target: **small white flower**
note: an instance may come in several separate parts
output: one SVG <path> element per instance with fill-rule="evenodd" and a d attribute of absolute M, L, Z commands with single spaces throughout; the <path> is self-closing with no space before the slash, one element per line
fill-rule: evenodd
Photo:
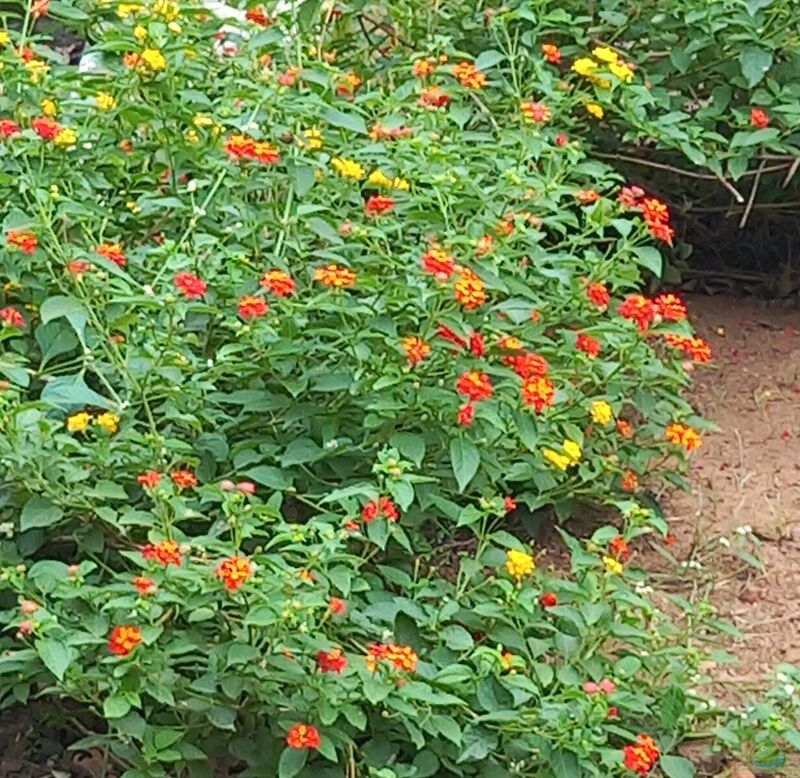
<path fill-rule="evenodd" d="M 784 690 L 787 695 L 787 696 L 791 696 L 794 694 L 795 690 L 795 686 L 791 684 L 787 684 L 784 686 Z"/>
<path fill-rule="evenodd" d="M 1 534 L 9 538 L 13 537 L 14 533 L 15 527 L 13 522 L 2 522 L 0 525 L 0 534 Z"/>
<path fill-rule="evenodd" d="M 334 449 L 338 447 L 338 442 L 336 439 L 332 439 L 327 442 L 326 441 L 325 447 L 329 449 Z"/>
<path fill-rule="evenodd" d="M 193 179 L 188 182 L 187 187 L 187 191 L 191 193 L 195 192 L 197 188 L 197 183 L 196 179 Z"/>
<path fill-rule="evenodd" d="M 195 216 L 202 217 L 206 215 L 206 210 L 198 206 L 193 207 L 193 213 Z"/>
<path fill-rule="evenodd" d="M 207 367 L 212 368 L 214 365 L 214 360 L 212 359 L 208 359 L 206 363 L 207 365 Z"/>
<path fill-rule="evenodd" d="M 780 672 L 779 671 L 776 675 L 776 680 L 780 683 L 785 683 L 790 679 L 784 673 Z"/>
<path fill-rule="evenodd" d="M 91 142 L 86 142 L 82 144 L 82 147 L 87 150 L 88 150 L 92 149 L 93 145 Z"/>
<path fill-rule="evenodd" d="M 719 540 L 719 544 L 727 548 L 731 547 L 730 546 L 730 541 L 728 538 L 724 537 L 720 537 Z"/>
<path fill-rule="evenodd" d="M 151 285 L 144 285 L 143 288 L 143 293 L 148 296 L 152 296 L 154 295 L 154 291 Z"/>

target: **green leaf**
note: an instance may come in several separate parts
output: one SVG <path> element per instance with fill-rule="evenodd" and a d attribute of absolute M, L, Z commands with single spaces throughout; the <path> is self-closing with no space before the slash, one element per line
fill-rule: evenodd
<path fill-rule="evenodd" d="M 623 678 L 629 678 L 636 674 L 642 666 L 642 662 L 638 657 L 632 656 L 626 656 L 618 661 L 615 665 L 615 674 Z"/>
<path fill-rule="evenodd" d="M 262 485 L 275 490 L 280 491 L 288 489 L 292 484 L 291 480 L 280 468 L 264 465 L 260 465 L 243 471 L 243 475 Z"/>
<path fill-rule="evenodd" d="M 769 70 L 773 63 L 773 54 L 758 47 L 752 46 L 748 46 L 740 54 L 739 61 L 742 73 L 746 80 L 748 87 L 752 87 L 759 83 Z"/>
<path fill-rule="evenodd" d="M 37 653 L 46 667 L 59 681 L 63 680 L 66 670 L 76 656 L 74 650 L 66 646 L 58 640 L 47 638 L 43 638 L 36 641 L 35 648 Z"/>
<path fill-rule="evenodd" d="M 696 774 L 695 769 L 691 761 L 681 756 L 668 755 L 660 757 L 659 766 L 661 770 L 667 778 L 693 778 Z"/>
<path fill-rule="evenodd" d="M 79 22 L 85 22 L 90 20 L 90 16 L 85 12 L 80 9 L 57 0 L 51 0 L 47 7 L 47 15 L 56 18 Z"/>
<path fill-rule="evenodd" d="M 41 393 L 41 400 L 51 405 L 66 409 L 77 407 L 96 406 L 110 410 L 115 408 L 114 404 L 87 386 L 82 374 L 66 376 L 59 376 L 48 381 Z"/>
<path fill-rule="evenodd" d="M 750 16 L 755 16 L 757 12 L 763 8 L 767 7 L 772 4 L 774 0 L 745 0 L 745 5 Z"/>
<path fill-rule="evenodd" d="M 214 706 L 206 712 L 206 716 L 209 722 L 216 728 L 233 731 L 235 730 L 236 711 L 231 708 L 220 706 Z"/>
<path fill-rule="evenodd" d="M 777 128 L 767 127 L 768 128 L 759 129 L 752 131 L 742 131 L 736 132 L 731 140 L 730 148 L 732 149 L 764 144 L 775 140 L 779 137 L 780 132 Z"/>
<path fill-rule="evenodd" d="M 311 438 L 298 438 L 291 441 L 287 447 L 281 459 L 282 466 L 287 467 L 297 464 L 306 464 L 314 462 L 323 457 L 325 453 Z"/>
<path fill-rule="evenodd" d="M 633 250 L 638 263 L 660 279 L 663 269 L 663 258 L 660 251 L 653 247 L 638 247 Z"/>
<path fill-rule="evenodd" d="M 321 114 L 322 118 L 330 124 L 334 126 L 350 130 L 365 135 L 367 134 L 367 128 L 364 119 L 360 116 L 356 114 L 348 113 L 332 108 L 325 108 Z"/>
<path fill-rule="evenodd" d="M 32 495 L 26 502 L 22 509 L 20 517 L 20 530 L 24 532 L 33 528 L 49 527 L 60 521 L 63 516 L 63 510 L 54 504 L 49 499 L 36 495 Z"/>
<path fill-rule="evenodd" d="M 278 778 L 292 778 L 300 773 L 305 766 L 307 759 L 308 753 L 307 749 L 294 749 L 286 747 L 283 751 L 280 758 L 278 766 Z"/>
<path fill-rule="evenodd" d="M 469 440 L 465 438 L 453 438 L 450 443 L 450 456 L 453 472 L 458 483 L 459 491 L 463 492 L 465 488 L 475 475 L 480 464 L 480 453 L 477 447 Z"/>
<path fill-rule="evenodd" d="M 551 752 L 550 761 L 555 778 L 579 778 L 584 774 L 581 770 L 576 756 L 573 752 L 561 749 Z"/>
<path fill-rule="evenodd" d="M 105 718 L 109 719 L 122 718 L 130 711 L 131 705 L 126 697 L 117 695 L 107 697 L 103 703 L 103 713 Z"/>
<path fill-rule="evenodd" d="M 483 71 L 487 70 L 505 59 L 507 55 L 497 50 L 488 50 L 481 53 L 475 60 L 474 64 L 477 69 Z"/>
<path fill-rule="evenodd" d="M 309 165 L 294 165 L 294 181 L 295 193 L 298 198 L 302 198 L 313 186 L 316 181 L 315 171 L 313 167 Z"/>
<path fill-rule="evenodd" d="M 440 638 L 447 647 L 455 651 L 463 651 L 468 650 L 473 647 L 474 642 L 472 637 L 468 631 L 463 627 L 458 625 L 450 625 L 440 631 Z"/>
<path fill-rule="evenodd" d="M 85 310 L 81 302 L 73 297 L 63 295 L 59 295 L 48 298 L 41 305 L 40 312 L 41 320 L 45 324 L 54 319 L 62 317 L 68 317 L 75 314 L 85 314 Z"/>

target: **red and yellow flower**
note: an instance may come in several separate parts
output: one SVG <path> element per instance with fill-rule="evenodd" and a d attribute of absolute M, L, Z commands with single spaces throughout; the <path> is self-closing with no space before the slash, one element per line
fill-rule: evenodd
<path fill-rule="evenodd" d="M 142 640 L 142 635 L 140 629 L 135 626 L 124 625 L 115 627 L 110 634 L 108 641 L 108 650 L 113 654 L 119 656 L 127 656 Z"/>
<path fill-rule="evenodd" d="M 214 571 L 215 576 L 220 579 L 227 590 L 233 592 L 241 588 L 248 579 L 252 577 L 253 571 L 251 564 L 247 559 L 237 556 L 233 556 L 220 562 Z"/>

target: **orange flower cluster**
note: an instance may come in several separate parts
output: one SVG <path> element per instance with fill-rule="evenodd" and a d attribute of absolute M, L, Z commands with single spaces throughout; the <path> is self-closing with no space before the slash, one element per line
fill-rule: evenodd
<path fill-rule="evenodd" d="M 158 472 L 154 470 L 149 470 L 137 476 L 137 482 L 145 488 L 154 489 L 160 484 L 160 476 Z"/>
<path fill-rule="evenodd" d="M 698 448 L 702 445 L 702 440 L 698 432 L 689 426 L 677 423 L 673 423 L 666 428 L 665 433 L 665 437 L 667 441 L 675 445 L 683 447 L 689 453 Z"/>
<path fill-rule="evenodd" d="M 369 132 L 370 139 L 375 140 L 396 140 L 405 137 L 411 137 L 414 132 L 412 128 L 403 126 L 390 128 L 386 128 L 379 125 L 374 125 Z"/>
<path fill-rule="evenodd" d="M 658 747 L 654 740 L 650 737 L 643 734 L 638 734 L 634 745 L 627 745 L 623 747 L 623 763 L 625 767 L 641 776 L 644 776 L 651 771 L 658 761 L 660 755 Z"/>
<path fill-rule="evenodd" d="M 325 266 L 317 268 L 314 272 L 314 279 L 327 286 L 335 288 L 342 288 L 354 286 L 356 282 L 356 273 L 350 269 L 335 263 L 332 263 Z"/>
<path fill-rule="evenodd" d="M 665 320 L 672 321 L 680 321 L 687 318 L 687 310 L 685 304 L 677 295 L 669 293 L 664 293 L 656 296 L 653 301 L 658 314 Z"/>
<path fill-rule="evenodd" d="M 710 361 L 711 357 L 711 347 L 704 339 L 697 337 L 690 337 L 679 334 L 672 333 L 668 333 L 663 336 L 666 344 L 681 351 L 687 356 L 696 362 L 705 363 Z"/>
<path fill-rule="evenodd" d="M 372 218 L 389 212 L 394 208 L 395 202 L 393 198 L 385 195 L 372 195 L 367 200 L 364 207 L 366 216 Z"/>
<path fill-rule="evenodd" d="M 321 743 L 319 732 L 314 726 L 301 723 L 295 723 L 289 730 L 286 737 L 286 743 L 287 747 L 298 750 L 307 749 L 318 749 Z"/>
<path fill-rule="evenodd" d="M 362 83 L 361 77 L 352 71 L 343 75 L 337 85 L 337 92 L 340 96 L 351 97 Z"/>
<path fill-rule="evenodd" d="M 533 377 L 542 377 L 547 374 L 549 367 L 547 361 L 538 354 L 526 352 L 518 355 L 504 357 L 502 361 L 507 365 L 511 367 L 518 376 L 523 379 L 527 379 Z"/>
<path fill-rule="evenodd" d="M 454 285 L 454 297 L 466 310 L 471 310 L 480 306 L 486 301 L 486 294 L 484 285 L 481 279 L 472 271 L 468 269 L 463 269 Z"/>
<path fill-rule="evenodd" d="M 620 483 L 623 491 L 628 492 L 635 492 L 639 487 L 639 480 L 637 475 L 632 469 L 626 469 L 622 474 Z"/>
<path fill-rule="evenodd" d="M 170 473 L 170 477 L 174 485 L 179 489 L 188 488 L 193 488 L 199 484 L 195 475 L 191 470 L 179 469 Z"/>
<path fill-rule="evenodd" d="M 752 107 L 750 112 L 751 126 L 760 129 L 764 129 L 768 127 L 769 122 L 769 118 L 767 114 L 762 108 Z"/>
<path fill-rule="evenodd" d="M 270 18 L 267 15 L 263 6 L 259 6 L 246 10 L 245 18 L 250 21 L 260 26 L 265 27 L 270 26 L 271 22 Z"/>
<path fill-rule="evenodd" d="M 115 264 L 120 267 L 124 267 L 126 263 L 126 258 L 122 246 L 118 243 L 101 243 L 95 250 L 97 254 L 104 257 Z"/>
<path fill-rule="evenodd" d="M 244 159 L 257 161 L 262 164 L 273 164 L 280 161 L 280 152 L 267 141 L 258 141 L 251 137 L 243 134 L 232 134 L 225 139 L 224 146 L 227 154 L 233 160 L 240 160 Z"/>
<path fill-rule="evenodd" d="M 430 347 L 428 343 L 422 339 L 416 336 L 409 336 L 402 339 L 402 346 L 406 356 L 409 365 L 414 365 L 422 361 L 430 352 Z"/>
<path fill-rule="evenodd" d="M 182 557 L 182 553 L 178 544 L 172 540 L 164 540 L 153 544 L 147 544 L 140 547 L 140 552 L 145 560 L 150 561 L 154 561 L 166 567 L 171 564 L 177 566 L 181 566 Z"/>
<path fill-rule="evenodd" d="M 611 539 L 608 546 L 609 554 L 619 561 L 627 562 L 630 557 L 630 550 L 628 545 L 621 536 L 617 535 Z"/>
<path fill-rule="evenodd" d="M 336 648 L 330 651 L 326 651 L 320 650 L 316 655 L 316 662 L 317 666 L 321 672 L 327 672 L 340 673 L 347 667 L 347 660 L 340 648 Z"/>
<path fill-rule="evenodd" d="M 10 138 L 21 133 L 21 129 L 19 125 L 16 121 L 5 118 L 0 120 L 0 139 Z"/>
<path fill-rule="evenodd" d="M 419 59 L 414 62 L 412 66 L 412 74 L 418 78 L 425 78 L 433 73 L 435 68 L 435 61 L 428 59 Z"/>
<path fill-rule="evenodd" d="M 466 62 L 462 62 L 453 66 L 452 71 L 453 76 L 466 88 L 478 90 L 484 87 L 487 80 L 486 75 L 480 71 L 471 63 Z"/>
<path fill-rule="evenodd" d="M 62 128 L 59 122 L 47 116 L 43 116 L 32 119 L 31 127 L 38 136 L 44 140 L 53 140 Z"/>
<path fill-rule="evenodd" d="M 369 500 L 361 509 L 361 516 L 364 522 L 367 524 L 379 517 L 384 517 L 389 521 L 399 521 L 399 514 L 396 507 L 390 498 L 385 497 L 381 497 L 376 500 Z"/>
<path fill-rule="evenodd" d="M 239 300 L 237 305 L 239 316 L 243 319 L 252 319 L 257 318 L 266 314 L 268 310 L 268 304 L 262 298 L 252 295 L 243 295 Z"/>
<path fill-rule="evenodd" d="M 113 654 L 120 656 L 127 656 L 142 641 L 142 637 L 140 629 L 134 626 L 117 626 L 111 631 L 108 641 L 108 650 Z"/>
<path fill-rule="evenodd" d="M 369 646 L 366 658 L 367 667 L 372 672 L 376 671 L 379 661 L 384 660 L 391 663 L 395 670 L 413 672 L 418 661 L 418 657 L 411 647 L 407 645 L 387 644 L 380 644 L 376 643 Z"/>
<path fill-rule="evenodd" d="M 619 197 L 620 203 L 625 206 L 634 208 L 640 211 L 647 227 L 654 238 L 671 245 L 674 231 L 669 225 L 669 210 L 666 204 L 654 197 L 648 197 L 643 189 L 637 186 L 626 186 L 621 189 Z"/>
<path fill-rule="evenodd" d="M 543 43 L 541 46 L 541 51 L 544 59 L 551 64 L 559 64 L 561 60 L 561 54 L 558 46 L 552 43 Z"/>
<path fill-rule="evenodd" d="M 237 590 L 242 587 L 247 580 L 252 577 L 253 573 L 252 567 L 250 563 L 247 559 L 237 556 L 233 556 L 222 561 L 216 568 L 214 572 L 215 576 L 220 579 L 227 590 L 232 592 Z"/>
<path fill-rule="evenodd" d="M 288 273 L 278 269 L 271 269 L 264 274 L 259 282 L 262 288 L 268 289 L 278 297 L 285 297 L 290 296 L 294 293 L 295 287 L 295 282 Z"/>
<path fill-rule="evenodd" d="M 545 407 L 553 404 L 555 395 L 555 388 L 552 382 L 546 377 L 536 377 L 532 376 L 524 379 L 521 387 L 521 391 L 523 402 L 527 405 L 533 406 L 537 413 L 542 411 Z"/>
<path fill-rule="evenodd" d="M 32 233 L 28 231 L 9 230 L 6 235 L 6 243 L 10 246 L 14 246 L 22 252 L 26 254 L 32 254 L 36 250 L 38 243 L 36 236 Z"/>
<path fill-rule="evenodd" d="M 461 374 L 456 381 L 455 385 L 458 392 L 467 397 L 473 402 L 491 398 L 493 390 L 491 382 L 488 376 L 475 370 L 471 370 Z"/>
<path fill-rule="evenodd" d="M 550 120 L 552 115 L 550 108 L 543 103 L 531 101 L 524 101 L 520 103 L 520 109 L 523 116 L 526 120 L 538 124 L 543 124 Z"/>

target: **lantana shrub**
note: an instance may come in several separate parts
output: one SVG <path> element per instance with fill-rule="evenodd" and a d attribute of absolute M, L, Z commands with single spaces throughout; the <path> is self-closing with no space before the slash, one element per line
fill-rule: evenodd
<path fill-rule="evenodd" d="M 251 776 L 465 776 L 692 775 L 689 761 L 671 753 L 694 717 L 683 685 L 702 659 L 679 619 L 674 625 L 650 603 L 644 576 L 629 565 L 629 542 L 664 523 L 634 502 L 643 477 L 673 477 L 676 461 L 700 445 L 702 422 L 681 396 L 694 363 L 710 359 L 709 345 L 694 336 L 678 296 L 644 293 L 673 237 L 667 205 L 592 157 L 570 128 L 603 116 L 594 89 L 620 96 L 638 76 L 622 55 L 601 49 L 602 85 L 560 71 L 545 15 L 525 58 L 502 51 L 519 20 L 491 20 L 497 47 L 470 56 L 437 30 L 431 8 L 415 9 L 412 40 L 380 11 L 308 2 L 279 14 L 255 7 L 232 33 L 204 9 L 168 1 L 72 6 L 54 1 L 33 7 L 3 35 L 0 152 L 3 158 L 2 341 L 2 581 L 7 632 L 0 667 L 4 705 L 43 695 L 85 704 L 93 734 L 76 745 L 105 747 L 130 778 L 212 774 L 216 766 Z M 564 533 L 572 570 L 558 577 L 518 528 L 520 516 L 565 518 L 587 503 L 614 506 L 622 518 L 581 542 Z M 100 67 L 84 73 L 62 62 L 33 26 L 48 11 L 86 28 Z"/>

